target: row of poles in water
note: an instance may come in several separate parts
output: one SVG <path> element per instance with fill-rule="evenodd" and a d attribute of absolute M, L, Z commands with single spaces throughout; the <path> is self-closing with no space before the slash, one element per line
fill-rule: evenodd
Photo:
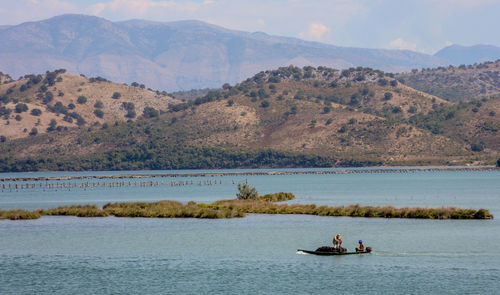
<path fill-rule="evenodd" d="M 181 181 L 160 181 L 156 180 L 146 181 L 129 181 L 107 182 L 54 182 L 22 183 L 4 183 L 0 185 L 2 192 L 8 191 L 10 192 L 14 190 L 41 189 L 68 189 L 77 188 L 81 189 L 100 188 L 134 187 L 146 187 L 169 186 L 173 187 L 182 186 L 192 186 L 190 185 L 206 186 L 219 185 L 223 183 L 222 180 L 211 180 L 195 181 L 191 180 Z M 237 184 L 233 179 L 232 184 Z"/>

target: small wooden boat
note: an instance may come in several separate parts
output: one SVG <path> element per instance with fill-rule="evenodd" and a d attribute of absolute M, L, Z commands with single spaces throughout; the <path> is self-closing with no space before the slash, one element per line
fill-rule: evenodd
<path fill-rule="evenodd" d="M 317 251 L 300 249 L 296 250 L 309 254 L 326 256 L 343 255 L 368 254 L 372 252 L 372 249 L 369 247 L 367 247 L 365 251 L 359 252 L 350 252 L 344 251 L 346 252 L 332 251 Z"/>

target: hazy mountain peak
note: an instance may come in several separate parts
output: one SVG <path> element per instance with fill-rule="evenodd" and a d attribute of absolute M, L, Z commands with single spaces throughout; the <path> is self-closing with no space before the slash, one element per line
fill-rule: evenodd
<path fill-rule="evenodd" d="M 294 38 L 274 36 L 261 32 L 252 33 L 226 29 L 218 26 L 195 20 L 190 20 L 171 22 L 156 22 L 137 19 L 119 22 L 112 22 L 99 17 L 77 14 L 65 14 L 41 21 L 21 24 L 0 30 L 0 38 L 3 42 L 0 51 L 0 70 L 16 77 L 30 73 L 44 73 L 47 69 L 64 68 L 72 72 L 83 73 L 88 76 L 100 76 L 119 82 L 141 82 L 152 88 L 171 91 L 196 88 L 217 87 L 227 82 L 232 83 L 242 80 L 260 71 L 288 65 L 298 60 L 306 62 L 313 66 L 327 66 L 341 68 L 356 66 L 366 66 L 387 71 L 404 71 L 413 68 L 440 66 L 444 64 L 441 59 L 429 55 L 408 51 L 397 51 L 381 49 L 346 48 Z"/>
<path fill-rule="evenodd" d="M 445 60 L 450 64 L 454 65 L 467 64 L 471 64 L 483 62 L 488 61 L 494 61 L 500 58 L 500 47 L 489 45 L 482 44 L 470 46 L 466 46 L 455 44 L 453 44 L 442 49 L 435 54 L 435 56 Z"/>

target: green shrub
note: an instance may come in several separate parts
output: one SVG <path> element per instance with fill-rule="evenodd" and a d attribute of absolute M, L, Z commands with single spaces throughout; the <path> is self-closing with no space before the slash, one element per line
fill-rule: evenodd
<path fill-rule="evenodd" d="M 239 192 L 236 194 L 237 198 L 237 199 L 242 200 L 257 199 L 258 195 L 259 197 L 257 189 L 254 187 L 249 186 L 247 183 L 239 183 L 237 187 Z"/>
<path fill-rule="evenodd" d="M 32 109 L 30 113 L 31 113 L 31 115 L 35 116 L 39 116 L 43 113 L 42 112 L 40 109 L 36 108 L 34 109 Z"/>
<path fill-rule="evenodd" d="M 33 127 L 29 133 L 30 136 L 35 136 L 39 133 L 38 132 L 37 128 L 34 127 L 34 129 Z"/>
<path fill-rule="evenodd" d="M 143 111 L 142 117 L 143 116 L 145 118 L 150 118 L 157 117 L 159 116 L 159 112 L 155 109 L 151 107 L 145 107 Z"/>
<path fill-rule="evenodd" d="M 98 100 L 94 105 L 94 108 L 98 108 L 100 109 L 104 107 L 104 105 L 102 101 Z"/>
<path fill-rule="evenodd" d="M 103 118 L 104 114 L 105 113 L 101 110 L 99 109 L 95 109 L 97 110 L 94 110 L 94 115 L 99 118 Z"/>
<path fill-rule="evenodd" d="M 478 143 L 472 143 L 470 146 L 472 151 L 476 152 L 480 152 L 484 150 L 485 146 L 484 142 L 480 142 Z"/>
<path fill-rule="evenodd" d="M 57 121 L 55 119 L 51 119 L 50 124 L 49 122 L 49 127 L 47 128 L 47 132 L 51 132 L 56 130 L 57 125 Z"/>
<path fill-rule="evenodd" d="M 84 96 L 79 96 L 77 99 L 77 103 L 80 104 L 85 104 L 87 102 L 87 98 Z"/>
<path fill-rule="evenodd" d="M 28 106 L 26 104 L 22 103 L 17 103 L 19 104 L 16 104 L 15 108 L 15 112 L 18 113 L 26 112 L 28 110 Z"/>
<path fill-rule="evenodd" d="M 114 92 L 112 96 L 113 99 L 119 99 L 121 96 L 122 95 L 118 92 Z"/>

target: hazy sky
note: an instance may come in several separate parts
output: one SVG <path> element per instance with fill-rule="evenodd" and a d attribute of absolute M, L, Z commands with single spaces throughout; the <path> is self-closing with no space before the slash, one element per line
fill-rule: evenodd
<path fill-rule="evenodd" d="M 39 20 L 66 13 L 79 13 L 99 16 L 114 21 L 134 18 L 161 21 L 170 21 L 190 19 L 202 20 L 228 28 L 247 31 L 261 31 L 269 34 L 296 37 L 343 46 L 409 49 L 428 53 L 432 53 L 451 43 L 464 45 L 489 44 L 500 46 L 499 32 L 500 24 L 500 0 L 249 0 L 245 1 L 235 0 L 0 0 L 0 25 L 12 25 L 28 21 Z"/>

